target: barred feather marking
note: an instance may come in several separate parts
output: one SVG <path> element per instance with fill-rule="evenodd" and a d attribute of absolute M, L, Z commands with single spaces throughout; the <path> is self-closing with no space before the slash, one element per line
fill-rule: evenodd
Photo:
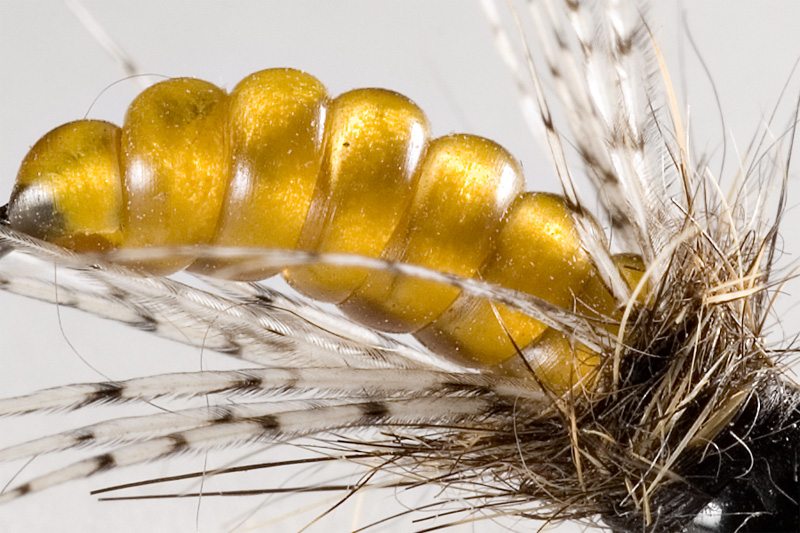
<path fill-rule="evenodd" d="M 259 368 L 230 371 L 205 371 L 151 376 L 120 382 L 87 383 L 43 390 L 29 395 L 0 400 L 0 416 L 16 415 L 46 410 L 80 409 L 90 405 L 123 402 L 146 402 L 164 397 L 181 398 L 218 394 L 234 397 L 238 395 L 260 395 L 279 392 L 284 395 L 312 390 L 334 392 L 348 397 L 385 398 L 400 394 L 413 395 L 434 395 L 455 389 L 463 393 L 470 390 L 487 392 L 511 398 L 520 398 L 545 405 L 550 401 L 539 389 L 513 379 L 492 378 L 477 374 L 460 374 L 440 373 L 422 370 L 368 369 L 313 367 L 304 369 L 294 368 Z"/>
<path fill-rule="evenodd" d="M 586 250 L 593 259 L 602 278 L 620 302 L 628 301 L 629 292 L 626 284 L 622 279 L 617 268 L 615 268 L 609 252 L 605 237 L 586 216 L 568 165 L 560 134 L 556 131 L 549 103 L 544 91 L 541 78 L 532 57 L 530 49 L 525 42 L 524 54 L 537 105 L 546 143 L 543 147 L 552 157 L 563 193 L 574 211 L 578 231 Z M 518 71 L 518 61 L 513 49 L 507 46 L 509 39 L 498 18 L 497 9 L 492 0 L 483 0 L 484 11 L 492 27 L 503 60 L 514 74 Z M 524 108 L 532 97 L 518 74 L 517 88 Z M 549 46 L 542 28 L 539 28 L 540 40 L 546 54 Z M 541 21 L 531 3 L 532 18 L 540 27 Z M 515 10 L 514 15 L 518 30 L 522 33 L 522 25 Z M 551 66 L 551 75 L 559 82 L 558 69 Z M 538 126 L 530 128 L 536 138 L 540 139 Z M 563 92 L 562 97 L 568 94 Z"/>
<path fill-rule="evenodd" d="M 543 21 L 536 2 L 529 1 L 530 10 L 540 29 L 539 35 L 555 82 L 560 86 L 560 95 L 570 95 L 562 100 L 564 110 L 589 176 L 593 178 L 609 213 L 612 224 L 622 232 L 621 237 L 627 248 L 640 250 L 648 262 L 654 255 L 651 218 L 659 219 L 659 211 L 648 211 L 648 203 L 640 182 L 651 174 L 637 149 L 640 144 L 635 132 L 645 129 L 643 125 L 628 126 L 639 114 L 627 107 L 631 102 L 624 67 L 634 53 L 644 49 L 637 34 L 643 33 L 641 17 L 627 29 L 622 20 L 636 17 L 617 6 L 604 12 L 599 24 L 595 24 L 594 35 L 589 35 L 584 9 L 580 3 L 567 2 L 566 8 L 576 38 L 582 51 L 585 69 L 575 59 L 581 55 L 571 49 L 568 40 L 568 35 L 555 6 L 548 0 L 545 9 L 547 22 Z M 619 46 L 618 33 L 608 36 L 608 25 L 625 32 L 622 38 L 626 44 Z M 602 45 L 604 54 L 595 53 L 595 44 Z M 547 35 L 552 33 L 555 46 L 548 42 Z"/>
<path fill-rule="evenodd" d="M 481 419 L 497 406 L 484 398 L 432 399 L 402 400 L 326 406 L 285 411 L 279 411 L 274 403 L 244 406 L 245 416 L 238 417 L 234 411 L 224 418 L 216 417 L 202 419 L 187 429 L 160 437 L 150 438 L 74 464 L 34 479 L 0 495 L 0 504 L 73 480 L 86 478 L 112 468 L 130 466 L 180 453 L 265 439 L 290 438 L 337 429 L 357 427 L 373 427 L 379 423 L 383 427 L 429 425 L 433 427 L 445 427 L 452 422 Z M 89 433 L 95 428 L 87 428 Z"/>

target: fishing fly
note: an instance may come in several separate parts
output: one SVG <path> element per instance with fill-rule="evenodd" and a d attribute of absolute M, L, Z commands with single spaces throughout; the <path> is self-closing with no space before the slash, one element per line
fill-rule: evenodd
<path fill-rule="evenodd" d="M 40 413 L 105 409 L 106 418 L 0 448 L 0 461 L 54 460 L 33 476 L 24 467 L 0 496 L 5 507 L 63 484 L 222 448 L 269 451 L 276 444 L 299 446 L 306 455 L 298 461 L 267 460 L 263 477 L 293 461 L 302 465 L 344 463 L 361 471 L 355 482 L 263 487 L 258 495 L 334 491 L 340 496 L 317 516 L 369 490 L 437 489 L 431 500 L 400 511 L 399 516 L 439 515 L 437 525 L 415 524 L 420 531 L 496 521 L 524 529 L 528 523 L 573 520 L 621 532 L 796 531 L 800 524 L 800 469 L 795 451 L 800 441 L 800 392 L 785 370 L 792 343 L 772 344 L 766 337 L 775 298 L 791 274 L 777 270 L 794 124 L 770 124 L 729 170 L 693 153 L 688 126 L 653 28 L 633 1 L 606 5 L 539 2 L 506 17 L 532 35 L 528 50 L 510 45 L 517 32 L 489 1 L 483 5 L 503 58 L 522 90 L 524 108 L 560 181 L 560 193 L 527 191 L 519 161 L 498 143 L 470 134 L 434 135 L 425 112 L 406 96 L 384 89 L 356 89 L 335 95 L 317 78 L 298 69 L 272 68 L 249 74 L 229 91 L 197 78 L 171 78 L 151 85 L 133 99 L 120 126 L 94 118 L 66 122 L 43 136 L 23 159 L 0 226 L 0 283 L 8 291 L 83 310 L 238 361 L 233 370 L 193 369 L 50 388 L 0 400 L 0 414 L 23 421 Z M 170 497 L 212 498 L 205 485 L 226 472 L 223 466 L 198 470 L 194 487 Z M 157 408 L 134 417 L 117 414 L 125 403 Z M 126 499 L 121 487 L 105 486 L 101 497 Z M 378 529 L 394 516 L 359 525 Z M 277 275 L 286 283 L 262 283 Z"/>

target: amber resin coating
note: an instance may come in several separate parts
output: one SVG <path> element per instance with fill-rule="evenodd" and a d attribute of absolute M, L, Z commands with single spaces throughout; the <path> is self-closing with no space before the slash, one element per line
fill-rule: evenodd
<path fill-rule="evenodd" d="M 415 104 L 402 95 L 379 89 L 361 89 L 348 92 L 333 100 L 326 125 L 326 137 L 323 164 L 299 244 L 300 249 L 329 253 L 350 253 L 376 258 L 380 256 L 409 205 L 422 156 L 428 143 L 429 129 L 425 115 Z M 301 292 L 317 299 L 338 303 L 344 300 L 362 283 L 368 272 L 362 269 L 349 269 L 326 266 L 291 268 L 284 276 Z"/>
<path fill-rule="evenodd" d="M 620 307 L 600 279 L 579 238 L 572 213 L 563 198 L 551 194 L 523 192 L 523 176 L 516 159 L 496 143 L 473 135 L 451 135 L 431 140 L 427 118 L 415 104 L 402 95 L 381 89 L 358 89 L 331 99 L 323 85 L 312 76 L 292 69 L 269 69 L 246 77 L 230 94 L 207 82 L 183 77 L 151 86 L 132 102 L 122 128 L 90 119 L 60 126 L 41 139 L 23 161 L 8 209 L 9 224 L 16 229 L 82 252 L 102 252 L 115 248 L 158 247 L 203 244 L 352 254 L 419 266 L 524 292 L 589 317 L 621 318 Z M 412 334 L 435 352 L 468 366 L 534 380 L 558 394 L 594 383 L 600 356 L 530 317 L 487 300 L 462 294 L 457 288 L 381 270 L 325 265 L 287 266 L 282 274 L 302 294 L 338 305 L 346 315 L 379 330 Z M 239 280 L 258 280 L 279 273 L 277 268 L 237 268 L 237 261 L 180 256 L 135 263 L 137 269 L 161 275 L 188 267 L 196 272 Z M 633 287 L 644 269 L 638 256 L 616 256 L 621 276 Z"/>
<path fill-rule="evenodd" d="M 218 245 L 286 248 L 296 247 L 307 216 L 322 162 L 325 122 L 329 101 L 326 88 L 315 78 L 305 73 L 290 69 L 271 69 L 250 75 L 239 83 L 230 94 L 226 122 L 226 140 L 229 168 L 228 183 L 214 241 Z M 265 279 L 279 271 L 241 272 L 237 279 L 248 280 Z M 193 270 L 212 274 L 217 263 L 193 266 Z"/>

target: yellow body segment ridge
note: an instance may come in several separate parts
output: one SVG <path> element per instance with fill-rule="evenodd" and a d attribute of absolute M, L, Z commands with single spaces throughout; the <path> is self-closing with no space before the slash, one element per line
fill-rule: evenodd
<path fill-rule="evenodd" d="M 379 258 L 409 205 L 418 175 L 420 161 L 428 145 L 429 127 L 424 113 L 409 99 L 396 93 L 380 89 L 361 89 L 344 93 L 332 101 L 326 127 L 327 135 L 321 172 L 299 243 L 299 249 L 328 253 L 349 253 Z M 301 292 L 317 299 L 337 303 L 343 301 L 362 283 L 368 272 L 364 269 L 315 266 L 289 269 L 285 274 L 287 280 Z"/>
<path fill-rule="evenodd" d="M 122 226 L 125 247 L 140 247 L 208 243 L 213 239 L 227 184 L 227 164 L 224 136 L 227 96 L 223 90 L 205 81 L 188 78 L 177 78 L 153 85 L 138 96 L 129 107 L 122 130 L 121 161 L 123 172 L 123 201 Z M 191 259 L 178 262 L 168 261 L 164 264 L 144 266 L 152 270 L 174 270 L 191 264 Z"/>
<path fill-rule="evenodd" d="M 34 145 L 21 164 L 9 205 L 9 221 L 12 226 L 30 235 L 53 242 L 77 251 L 99 251 L 116 247 L 122 239 L 121 227 L 122 189 L 119 160 L 120 128 L 110 123 L 92 120 L 81 120 L 62 125 L 49 132 Z"/>

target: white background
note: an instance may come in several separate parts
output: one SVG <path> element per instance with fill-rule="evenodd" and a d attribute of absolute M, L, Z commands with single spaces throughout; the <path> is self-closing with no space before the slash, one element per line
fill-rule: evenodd
<path fill-rule="evenodd" d="M 536 149 L 522 121 L 510 77 L 496 56 L 489 30 L 477 2 L 465 1 L 228 1 L 116 2 L 88 0 L 84 3 L 144 72 L 168 76 L 196 76 L 230 89 L 243 75 L 268 67 L 289 66 L 309 71 L 326 83 L 334 95 L 354 87 L 375 86 L 391 88 L 410 96 L 427 112 L 437 136 L 454 131 L 477 133 L 500 142 L 522 159 L 532 189 L 558 190 L 554 175 Z M 122 71 L 59 1 L 5 0 L 0 6 L 0 197 L 11 190 L 17 167 L 29 146 L 52 127 L 86 115 L 121 122 L 126 104 L 140 89 L 136 82 L 115 83 L 123 77 Z M 0 396 L 10 396 L 49 386 L 101 378 L 78 359 L 65 340 L 102 372 L 115 379 L 156 372 L 199 369 L 199 352 L 62 309 L 62 327 L 55 308 L 0 292 Z M 687 19 L 717 86 L 729 134 L 744 146 L 773 106 L 795 60 L 800 56 L 800 6 L 787 1 L 733 2 L 720 0 L 693 2 Z M 0 509 L 0 531 L 194 531 L 195 504 L 185 502 L 98 504 L 86 492 L 105 483 L 106 479 L 68 485 Z M 723 136 L 706 78 L 691 59 L 681 66 L 676 60 L 679 41 L 688 55 L 692 54 L 680 33 L 676 7 L 653 13 L 653 27 L 671 61 L 673 75 L 687 81 L 698 148 L 716 151 Z M 362 523 L 400 509 L 391 490 L 369 495 L 360 510 L 350 507 L 312 527 L 312 531 L 348 531 L 353 520 Z M 3 442 L 16 442 L 54 430 L 62 415 L 45 418 L 0 421 Z M 274 502 L 260 519 L 286 514 L 327 497 L 308 496 Z M 199 521 L 201 532 L 223 529 L 226 513 L 204 502 Z M 303 518 L 289 518 L 277 524 L 259 523 L 264 531 L 295 531 L 326 507 L 322 503 Z M 795 234 L 797 194 L 793 196 L 783 246 L 789 254 L 800 252 Z M 792 81 L 778 126 L 784 127 L 790 106 L 799 94 L 797 79 Z M 505 530 L 483 522 L 454 531 Z M 783 318 L 788 334 L 797 330 L 797 314 Z M 411 525 L 381 526 L 376 531 L 409 531 Z M 139 479 L 140 472 L 129 471 L 114 480 Z M 202 467 L 202 457 L 186 461 L 188 469 Z M 213 355 L 205 354 L 204 365 L 222 364 Z M 266 486 L 279 486 L 286 479 L 269 477 Z M 533 524 L 521 522 L 515 529 L 528 530 Z M 3 470 L 2 485 L 14 471 Z M 791 188 L 798 189 L 797 177 L 793 174 Z"/>

